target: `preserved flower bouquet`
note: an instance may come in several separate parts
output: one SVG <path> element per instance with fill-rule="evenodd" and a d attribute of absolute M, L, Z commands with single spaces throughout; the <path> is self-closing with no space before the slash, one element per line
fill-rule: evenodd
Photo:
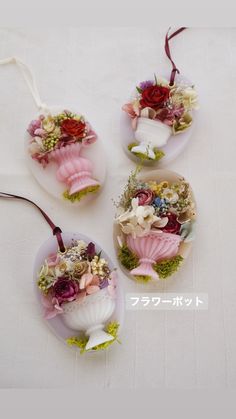
<path fill-rule="evenodd" d="M 132 127 L 134 132 L 134 141 L 128 145 L 128 150 L 142 160 L 157 161 L 161 159 L 165 154 L 161 148 L 167 144 L 170 137 L 181 133 L 188 129 L 192 123 L 192 111 L 198 108 L 197 94 L 194 86 L 186 81 L 182 80 L 171 85 L 163 78 L 157 78 L 155 75 L 154 80 L 148 80 L 140 83 L 136 88 L 136 92 L 132 97 L 130 102 L 124 105 L 122 109 L 127 113 L 131 120 Z"/>
<path fill-rule="evenodd" d="M 181 177 L 173 172 L 165 171 L 155 171 L 146 176 L 138 177 L 137 170 L 130 176 L 124 191 L 117 204 L 118 210 L 115 220 L 115 242 L 119 261 L 124 268 L 129 271 L 130 275 L 136 279 L 146 282 L 152 280 L 163 279 L 173 274 L 178 268 L 186 255 L 187 257 L 188 244 L 193 240 L 193 230 L 195 218 L 195 205 L 190 185 Z"/>
<path fill-rule="evenodd" d="M 59 251 L 47 257 L 38 274 L 37 285 L 41 295 L 41 300 L 44 310 L 44 315 L 46 319 L 52 319 L 58 316 L 69 330 L 77 332 L 76 336 L 71 336 L 65 340 L 70 345 L 75 345 L 83 351 L 103 349 L 107 347 L 117 339 L 119 323 L 113 319 L 116 303 L 116 297 L 117 275 L 115 270 L 110 268 L 107 259 L 102 257 L 101 252 L 97 253 L 94 243 L 91 242 L 87 244 L 82 240 L 73 240 L 64 253 Z"/>
<path fill-rule="evenodd" d="M 66 184 L 67 188 L 62 195 L 72 202 L 79 201 L 85 196 L 90 193 L 95 192 L 99 189 L 100 184 L 97 180 L 93 178 L 93 164 L 89 159 L 82 156 L 81 153 L 84 148 L 89 146 L 97 140 L 97 136 L 83 116 L 66 110 L 62 112 L 54 115 L 50 113 L 40 116 L 31 122 L 28 128 L 29 140 L 28 150 L 32 158 L 38 162 L 44 168 L 52 161 L 56 162 L 58 167 L 56 175 L 58 181 Z"/>

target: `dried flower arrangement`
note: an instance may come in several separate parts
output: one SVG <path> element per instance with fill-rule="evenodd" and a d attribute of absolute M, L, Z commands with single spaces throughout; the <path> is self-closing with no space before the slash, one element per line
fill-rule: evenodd
<path fill-rule="evenodd" d="M 155 75 L 154 80 L 148 80 L 140 83 L 136 88 L 136 92 L 129 103 L 125 104 L 122 108 L 130 117 L 134 134 L 136 140 L 128 145 L 128 150 L 142 160 L 158 161 L 166 154 L 159 148 L 166 144 L 171 135 L 176 135 L 182 133 L 192 125 L 192 111 L 198 108 L 197 94 L 194 86 L 186 82 L 181 82 L 171 85 L 165 78 L 157 78 Z"/>
<path fill-rule="evenodd" d="M 183 177 L 176 179 L 172 182 L 165 180 L 159 181 L 150 175 L 149 179 L 143 180 L 138 176 L 139 169 L 130 175 L 126 187 L 117 204 L 118 212 L 115 219 L 115 223 L 118 228 L 118 232 L 116 238 L 118 246 L 117 252 L 119 261 L 124 268 L 128 270 L 135 279 L 146 282 L 151 280 L 164 279 L 170 276 L 178 269 L 184 258 L 180 249 L 194 238 L 195 204 L 190 186 Z"/>
<path fill-rule="evenodd" d="M 78 330 L 79 336 L 73 336 L 67 339 L 67 344 L 79 346 L 82 351 L 104 349 L 117 340 L 119 324 L 112 318 L 115 308 L 117 277 L 116 271 L 110 269 L 107 259 L 102 257 L 102 252 L 97 253 L 94 243 L 86 243 L 82 240 L 78 240 L 71 242 L 64 253 L 59 251 L 48 256 L 39 272 L 37 280 L 37 285 L 41 293 L 41 299 L 44 310 L 44 315 L 46 319 L 51 319 L 59 315 L 66 326 L 73 330 Z"/>
<path fill-rule="evenodd" d="M 27 131 L 30 137 L 28 150 L 32 158 L 42 165 L 44 169 L 51 161 L 55 161 L 58 165 L 57 176 L 58 181 L 65 183 L 68 187 L 63 194 L 64 198 L 73 202 L 79 201 L 84 197 L 91 193 L 97 192 L 100 186 L 99 182 L 92 177 L 93 165 L 91 161 L 80 154 L 83 148 L 89 146 L 97 140 L 97 136 L 83 116 L 66 110 L 62 112 L 54 115 L 49 113 L 45 115 L 41 115 L 35 120 L 31 121 Z"/>

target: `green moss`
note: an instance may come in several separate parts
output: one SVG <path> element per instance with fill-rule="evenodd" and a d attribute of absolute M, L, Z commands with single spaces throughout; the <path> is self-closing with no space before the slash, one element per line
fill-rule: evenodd
<path fill-rule="evenodd" d="M 135 142 L 128 145 L 128 150 L 132 153 L 137 157 L 143 160 L 154 161 L 152 160 L 156 161 L 160 160 L 165 154 L 164 152 L 156 148 L 153 148 L 153 151 L 155 155 L 155 159 L 152 159 L 146 155 L 147 154 L 133 152 L 131 151 L 133 147 L 139 145 L 137 144 L 140 144 Z"/>
<path fill-rule="evenodd" d="M 143 282 L 146 283 L 150 281 L 152 278 L 151 276 L 147 276 L 146 274 L 146 276 L 142 275 L 137 275 L 133 277 L 139 282 Z"/>
<path fill-rule="evenodd" d="M 131 270 L 137 267 L 139 259 L 138 258 L 128 247 L 128 246 L 124 244 L 119 250 L 118 257 L 121 263 L 127 270 Z"/>
<path fill-rule="evenodd" d="M 179 267 L 183 260 L 183 257 L 179 255 L 176 256 L 168 260 L 164 260 L 155 264 L 153 267 L 154 269 L 158 274 L 161 279 L 164 279 L 168 277 L 178 270 Z"/>
<path fill-rule="evenodd" d="M 156 148 L 153 149 L 155 156 L 155 161 L 157 161 L 161 159 L 161 158 L 165 156 L 165 153 L 163 151 Z"/>
<path fill-rule="evenodd" d="M 120 343 L 118 339 L 118 335 L 119 323 L 115 322 L 111 322 L 106 326 L 105 331 L 114 337 L 114 339 L 110 341 L 103 343 L 92 348 L 92 350 L 103 350 L 110 346 L 114 341 L 116 341 Z M 87 351 L 86 350 L 85 348 L 89 338 L 85 336 L 80 338 L 78 337 L 73 337 L 69 338 L 66 340 L 67 344 L 71 346 L 74 345 L 80 348 L 81 350 L 80 352 L 81 354 Z"/>
<path fill-rule="evenodd" d="M 68 200 L 69 200 L 73 203 L 77 201 L 79 201 L 89 193 L 95 193 L 99 189 L 100 185 L 94 185 L 96 186 L 91 186 L 84 189 L 74 194 L 70 195 L 67 189 L 63 194 L 63 197 Z"/>

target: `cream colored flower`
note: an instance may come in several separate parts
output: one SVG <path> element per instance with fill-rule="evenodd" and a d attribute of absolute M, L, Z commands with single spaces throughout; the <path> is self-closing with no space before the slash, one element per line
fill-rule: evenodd
<path fill-rule="evenodd" d="M 136 99 L 132 102 L 133 109 L 134 111 L 137 116 L 140 114 L 140 108 L 139 101 L 140 100 Z"/>
<path fill-rule="evenodd" d="M 132 209 L 122 213 L 121 215 L 117 217 L 116 221 L 120 224 L 122 231 L 126 234 L 132 234 L 133 237 L 142 236 L 149 232 L 152 226 L 156 221 L 161 219 L 155 215 L 155 211 L 154 207 L 147 205 L 146 206 L 138 205 L 138 198 L 132 198 Z"/>
<path fill-rule="evenodd" d="M 81 262 L 77 262 L 74 264 L 73 275 L 76 278 L 80 278 L 83 274 L 87 272 L 89 268 L 89 265 L 87 261 L 79 261 Z"/>
<path fill-rule="evenodd" d="M 43 152 L 43 142 L 41 137 L 35 136 L 29 146 L 29 151 L 31 155 L 33 155 L 41 152 L 42 150 Z"/>
<path fill-rule="evenodd" d="M 48 274 L 49 268 L 47 263 L 46 263 L 43 265 L 42 266 L 39 272 L 39 276 L 46 276 Z"/>
<path fill-rule="evenodd" d="M 169 188 L 165 188 L 162 192 L 161 197 L 165 199 L 168 202 L 172 204 L 176 203 L 178 201 L 179 197 L 179 196 L 176 192 Z"/>
<path fill-rule="evenodd" d="M 52 278 L 56 277 L 55 276 L 55 273 L 54 268 L 49 267 L 47 262 L 45 261 L 44 265 L 42 266 L 40 271 L 39 273 L 39 277 Z"/>
<path fill-rule="evenodd" d="M 183 104 L 187 111 L 188 110 L 197 109 L 199 108 L 198 101 L 198 97 L 197 93 L 194 88 L 190 87 L 185 88 L 182 93 L 183 97 Z"/>
<path fill-rule="evenodd" d="M 76 252 L 81 253 L 81 251 L 85 250 L 87 248 L 87 244 L 82 240 L 78 240 L 75 247 L 74 246 L 74 250 L 76 247 Z"/>
<path fill-rule="evenodd" d="M 62 260 L 55 268 L 55 273 L 57 277 L 63 276 L 65 273 L 65 272 L 70 270 L 70 268 L 65 260 Z"/>
<path fill-rule="evenodd" d="M 36 143 L 34 142 L 30 144 L 28 149 L 30 154 L 33 156 L 34 155 L 40 153 L 41 149 L 41 147 Z"/>
<path fill-rule="evenodd" d="M 60 127 L 56 126 L 55 127 L 52 133 L 55 137 L 59 138 L 61 136 L 61 132 Z"/>
<path fill-rule="evenodd" d="M 189 86 L 180 86 L 182 85 L 174 87 L 171 94 L 171 99 L 174 105 L 179 106 L 183 105 L 185 109 L 186 112 L 190 111 L 194 109 L 198 109 L 198 98 L 197 93 L 193 87 Z"/>
<path fill-rule="evenodd" d="M 162 218 L 161 218 L 153 224 L 153 227 L 158 228 L 156 229 L 161 228 L 165 227 L 169 220 L 168 217 L 164 217 Z"/>
<path fill-rule="evenodd" d="M 43 120 L 42 125 L 44 130 L 48 133 L 49 133 L 53 132 L 55 128 L 55 124 L 54 120 L 52 116 L 49 116 Z"/>

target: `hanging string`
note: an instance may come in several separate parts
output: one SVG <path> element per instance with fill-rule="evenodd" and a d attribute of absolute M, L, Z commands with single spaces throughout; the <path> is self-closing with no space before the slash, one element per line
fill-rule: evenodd
<path fill-rule="evenodd" d="M 175 77 L 177 72 L 179 74 L 180 72 L 176 66 L 171 56 L 169 44 L 169 41 L 174 37 L 180 33 L 184 30 L 188 28 L 184 27 L 181 27 L 169 36 L 170 27 L 168 30 L 165 39 L 165 50 L 166 54 L 170 61 L 172 65 L 172 70 L 169 84 L 172 86 L 174 83 Z"/>
<path fill-rule="evenodd" d="M 41 110 L 48 110 L 47 105 L 42 102 L 39 93 L 34 76 L 28 66 L 19 59 L 15 57 L 11 57 L 4 59 L 0 60 L 0 65 L 12 64 L 16 64 L 19 69 L 21 72 L 32 95 L 37 107 Z"/>
<path fill-rule="evenodd" d="M 17 199 L 26 201 L 30 203 L 36 207 L 41 213 L 51 228 L 53 233 L 56 237 L 60 251 L 63 253 L 64 253 L 66 249 L 65 248 L 62 237 L 61 233 L 62 233 L 61 229 L 53 223 L 51 219 L 49 217 L 39 206 L 29 199 L 24 197 L 13 194 L 6 193 L 2 192 L 0 192 L 0 198 L 13 199 Z"/>

